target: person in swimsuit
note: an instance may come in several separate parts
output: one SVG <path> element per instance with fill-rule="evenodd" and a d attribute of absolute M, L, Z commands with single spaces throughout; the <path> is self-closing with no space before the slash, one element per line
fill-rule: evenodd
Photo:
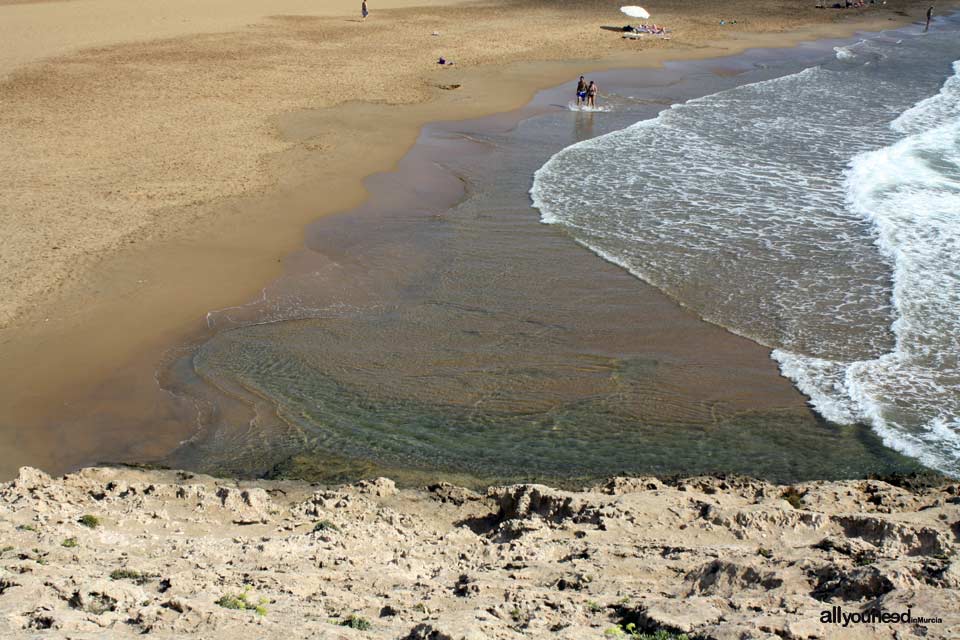
<path fill-rule="evenodd" d="M 364 21 L 369 14 L 367 6 L 366 0 L 362 0 L 361 9 L 362 18 Z"/>
<path fill-rule="evenodd" d="M 576 91 L 577 99 L 577 105 L 578 107 L 587 102 L 587 84 L 583 76 L 580 76 Z"/>
<path fill-rule="evenodd" d="M 588 106 L 592 107 L 596 107 L 595 100 L 598 93 L 598 86 L 594 81 L 590 81 L 589 85 L 587 89 L 587 102 Z"/>

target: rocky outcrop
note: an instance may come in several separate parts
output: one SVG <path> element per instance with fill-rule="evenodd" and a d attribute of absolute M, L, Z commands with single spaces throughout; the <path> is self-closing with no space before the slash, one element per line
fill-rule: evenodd
<path fill-rule="evenodd" d="M 842 637 L 836 626 L 821 621 L 821 613 L 837 606 L 850 613 L 872 608 L 937 618 L 943 621 L 903 627 L 873 623 L 857 625 L 856 638 L 894 638 L 896 633 L 948 639 L 960 623 L 960 559 L 957 554 L 960 516 L 956 484 L 895 486 L 877 480 L 805 484 L 789 488 L 741 477 L 703 477 L 664 481 L 654 478 L 615 478 L 584 491 L 564 491 L 533 483 L 491 488 L 484 495 L 443 482 L 421 490 L 399 488 L 385 477 L 329 489 L 286 481 L 237 482 L 174 471 L 92 468 L 58 479 L 26 467 L 14 481 L 0 485 L 0 638 L 213 638 L 499 640 L 539 637 L 580 640 L 616 635 L 618 628 L 688 634 L 714 639 Z"/>

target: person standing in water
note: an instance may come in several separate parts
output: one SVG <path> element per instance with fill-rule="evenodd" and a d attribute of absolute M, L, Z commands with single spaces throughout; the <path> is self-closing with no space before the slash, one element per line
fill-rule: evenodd
<path fill-rule="evenodd" d="M 362 19 L 365 20 L 369 14 L 366 0 L 362 0 L 361 9 Z"/>
<path fill-rule="evenodd" d="M 584 76 L 580 76 L 576 91 L 577 99 L 577 105 L 578 107 L 586 103 L 587 99 L 587 90 L 588 88 L 587 83 L 584 78 Z"/>
<path fill-rule="evenodd" d="M 926 22 L 924 32 L 928 32 L 934 8 L 933 6 L 930 6 L 926 13 Z"/>
<path fill-rule="evenodd" d="M 587 89 L 587 103 L 589 107 L 594 108 L 596 107 L 596 97 L 598 93 L 598 85 L 594 81 L 590 81 L 589 85 Z"/>

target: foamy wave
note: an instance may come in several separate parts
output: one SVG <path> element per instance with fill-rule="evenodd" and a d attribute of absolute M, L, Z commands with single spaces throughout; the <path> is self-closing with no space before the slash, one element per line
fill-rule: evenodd
<path fill-rule="evenodd" d="M 578 105 L 572 101 L 567 104 L 568 110 L 572 111 L 593 113 L 598 112 L 609 112 L 613 109 L 608 105 L 602 105 L 593 107 L 585 105 Z"/>
<path fill-rule="evenodd" d="M 869 421 L 887 445 L 945 472 L 956 474 L 960 453 L 960 273 L 954 265 L 960 250 L 960 123 L 960 77 L 955 75 L 946 81 L 941 92 L 909 109 L 890 125 L 894 130 L 913 133 L 896 144 L 857 156 L 851 163 L 846 182 L 849 208 L 874 223 L 879 249 L 890 257 L 894 266 L 892 299 L 899 318 L 891 326 L 896 338 L 896 349 L 875 359 L 842 364 L 781 352 L 774 354 L 784 374 L 792 379 L 825 417 L 838 422 Z M 960 73 L 960 63 L 954 63 L 954 70 Z"/>
<path fill-rule="evenodd" d="M 857 406 L 850 397 L 846 382 L 847 366 L 843 363 L 791 353 L 787 351 L 777 349 L 772 351 L 772 358 L 777 361 L 784 376 L 793 380 L 798 389 L 811 400 L 818 412 L 827 420 L 841 424 L 851 424 L 857 422 L 860 413 Z"/>
<path fill-rule="evenodd" d="M 844 47 L 835 47 L 834 49 L 837 60 L 851 60 L 856 58 L 856 54 L 851 51 L 850 48 Z"/>
<path fill-rule="evenodd" d="M 944 82 L 941 67 L 931 60 L 929 46 L 941 43 L 940 53 L 957 51 L 952 39 L 900 46 L 884 43 L 858 43 L 847 59 L 675 105 L 654 119 L 568 147 L 552 157 L 536 172 L 530 195 L 545 224 L 562 224 L 579 243 L 667 293 L 705 319 L 772 348 L 775 361 L 825 418 L 838 423 L 868 422 L 887 445 L 951 475 L 960 471 L 960 270 L 953 267 L 960 252 L 960 62 L 953 63 L 955 74 Z M 882 69 L 866 62 L 883 59 Z"/>
<path fill-rule="evenodd" d="M 891 124 L 892 129 L 900 133 L 907 134 L 922 133 L 952 120 L 960 117 L 960 60 L 953 63 L 954 75 L 947 79 L 939 93 L 919 102 L 914 106 L 903 113 Z"/>

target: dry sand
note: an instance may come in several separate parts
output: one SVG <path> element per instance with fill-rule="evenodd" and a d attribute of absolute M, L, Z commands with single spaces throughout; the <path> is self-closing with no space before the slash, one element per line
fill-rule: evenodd
<path fill-rule="evenodd" d="M 307 2 L 265 3 L 128 3 L 96 1 L 0 5 L 0 61 L 2 108 L 0 119 L 0 236 L 0 327 L 10 323 L 66 285 L 82 280 L 93 263 L 121 245 L 181 231 L 212 202 L 225 197 L 264 191 L 280 180 L 270 160 L 298 148 L 336 158 L 349 141 L 342 131 L 333 130 L 306 140 L 283 139 L 274 120 L 278 114 L 363 101 L 395 105 L 427 101 L 440 86 L 461 79 L 460 70 L 524 60 L 592 59 L 632 51 L 638 64 L 657 62 L 665 49 L 677 56 L 724 38 L 748 32 L 779 32 L 861 15 L 811 10 L 805 1 L 758 6 L 754 3 L 682 3 L 683 10 L 652 6 L 658 20 L 674 28 L 673 41 L 626 42 L 599 27 L 625 21 L 602 3 L 516 2 L 377 11 L 369 22 L 348 18 L 346 2 L 323 8 L 337 18 L 303 14 Z M 894 3 L 862 15 L 873 19 L 894 16 L 891 9 L 908 3 Z M 457 62 L 457 70 L 439 69 L 435 62 L 441 54 Z M 391 134 L 374 121 L 363 123 L 387 142 Z M 737 17 L 737 26 L 721 27 L 718 20 Z M 177 15 L 186 22 L 166 27 Z"/>
<path fill-rule="evenodd" d="M 614 639 L 619 624 L 719 640 L 955 638 L 960 624 L 960 484 L 926 486 L 874 481 L 807 483 L 790 489 L 749 479 L 704 477 L 665 482 L 652 478 L 618 478 L 583 492 L 566 492 L 539 485 L 495 486 L 482 495 L 447 484 L 420 490 L 399 490 L 386 478 L 330 489 L 292 482 L 239 483 L 181 472 L 91 468 L 59 480 L 25 468 L 16 481 L 0 487 L 0 636 L 6 638 L 264 638 L 452 640 L 498 640 L 551 637 L 571 640 Z M 848 615 L 873 609 L 941 620 L 928 623 L 831 624 L 820 619 L 835 606 Z"/>
<path fill-rule="evenodd" d="M 350 3 L 304 9 L 305 3 L 231 3 L 229 10 L 214 2 L 136 5 L 116 0 L 78 1 L 0 4 L 0 186 L 0 451 L 0 478 L 26 462 L 60 470 L 83 446 L 94 452 L 119 429 L 137 429 L 134 419 L 105 424 L 94 441 L 82 433 L 25 430 L 31 419 L 86 402 L 100 394 L 104 375 L 129 371 L 130 385 L 151 386 L 154 366 L 167 346 L 203 323 L 206 311 L 249 300 L 280 268 L 280 258 L 299 244 L 303 225 L 320 214 L 356 206 L 364 197 L 362 177 L 391 168 L 414 141 L 420 125 L 431 120 L 467 118 L 520 106 L 539 88 L 568 80 L 587 69 L 656 65 L 664 60 L 731 54 L 752 46 L 785 46 L 803 40 L 891 26 L 922 15 L 925 3 L 897 0 L 863 11 L 816 11 L 804 0 L 773 3 L 685 1 L 650 5 L 658 21 L 675 29 L 673 39 L 628 42 L 601 27 L 625 23 L 615 8 L 600 2 L 507 2 L 387 9 L 373 2 L 371 20 L 359 22 Z M 189 434 L 174 427 L 155 430 L 131 456 L 156 454 Z M 442 54 L 458 63 L 441 69 L 434 62 Z M 739 24 L 719 27 L 720 19 L 735 19 Z"/>

